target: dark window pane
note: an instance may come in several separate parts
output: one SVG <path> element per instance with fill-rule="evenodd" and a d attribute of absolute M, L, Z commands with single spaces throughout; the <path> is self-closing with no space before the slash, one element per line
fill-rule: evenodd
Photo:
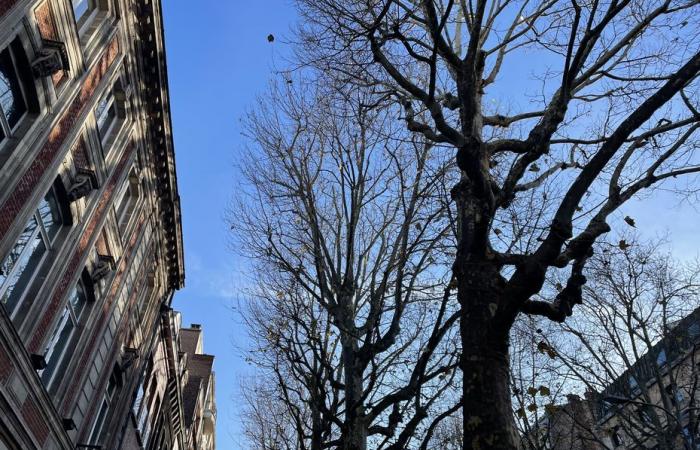
<path fill-rule="evenodd" d="M 112 100 L 110 104 L 111 97 L 111 93 L 110 96 L 100 102 L 97 107 L 96 112 L 98 129 L 100 133 L 101 138 L 105 139 L 111 125 L 114 121 L 117 115 L 116 112 L 116 103 Z"/>
<path fill-rule="evenodd" d="M 42 379 L 46 385 L 50 379 L 51 375 L 56 368 L 63 352 L 69 342 L 74 328 L 74 324 L 70 316 L 68 308 L 66 306 L 59 321 L 53 331 L 44 354 L 47 364 L 42 374 Z"/>
<path fill-rule="evenodd" d="M 33 235 L 37 228 L 36 218 L 32 217 L 27 224 L 8 255 L 0 264 L 0 276 L 9 276 L 10 272 L 20 257 L 25 248 L 32 238 Z"/>
<path fill-rule="evenodd" d="M 70 302 L 74 313 L 77 319 L 79 319 L 85 305 L 86 299 L 85 293 L 83 288 L 80 282 L 73 290 L 70 295 Z"/>
<path fill-rule="evenodd" d="M 44 199 L 43 198 L 39 206 L 39 213 L 45 228 L 50 237 L 54 236 L 61 226 L 61 218 L 57 200 L 54 192 L 52 188 L 48 193 Z"/>
<path fill-rule="evenodd" d="M 41 260 L 46 252 L 46 248 L 39 234 L 36 234 L 26 250 L 22 255 L 12 276 L 7 279 L 5 283 L 7 287 L 1 299 L 0 299 L 9 313 L 13 311 L 22 295 L 27 288 Z"/>
<path fill-rule="evenodd" d="M 26 111 L 26 106 L 9 50 L 6 49 L 0 53 L 0 103 L 3 113 L 11 128 L 17 124 Z"/>

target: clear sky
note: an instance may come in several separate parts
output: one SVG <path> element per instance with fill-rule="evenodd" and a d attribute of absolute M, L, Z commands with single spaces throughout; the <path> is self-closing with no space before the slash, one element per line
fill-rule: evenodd
<path fill-rule="evenodd" d="M 239 120 L 258 94 L 265 90 L 276 62 L 282 64 L 284 48 L 281 37 L 288 34 L 295 19 L 292 5 L 286 0 L 165 0 L 163 4 L 171 103 L 179 188 L 182 206 L 185 252 L 186 287 L 175 295 L 174 308 L 183 312 L 183 324 L 199 323 L 203 326 L 205 351 L 215 355 L 218 418 L 217 429 L 217 446 L 221 449 L 238 449 L 237 392 L 240 374 L 247 369 L 236 347 L 245 344 L 245 334 L 234 309 L 239 285 L 240 262 L 230 248 L 231 237 L 225 221 L 225 213 L 236 182 L 235 163 L 243 145 Z M 267 37 L 272 32 L 278 39 L 272 44 L 268 43 Z"/>
<path fill-rule="evenodd" d="M 219 449 L 239 449 L 240 428 L 237 416 L 239 410 L 238 389 L 240 377 L 248 369 L 237 348 L 245 345 L 245 333 L 235 310 L 244 264 L 231 250 L 231 235 L 225 220 L 226 211 L 237 181 L 235 165 L 244 144 L 239 122 L 247 108 L 254 104 L 257 95 L 265 91 L 275 66 L 282 67 L 287 49 L 283 42 L 295 20 L 293 8 L 289 0 L 164 0 L 164 10 L 169 79 L 179 186 L 182 203 L 185 250 L 186 287 L 176 294 L 174 307 L 182 312 L 184 324 L 199 323 L 203 326 L 206 352 L 215 355 L 218 418 L 217 437 Z M 667 234 L 676 255 L 685 258 L 697 257 L 697 210 L 667 194 L 661 194 L 652 201 L 632 202 L 616 215 L 618 220 L 628 214 L 633 216 L 646 237 Z M 266 41 L 270 32 L 277 38 L 272 45 Z M 505 80 L 509 85 L 518 86 L 517 81 Z M 513 72 L 514 79 L 522 74 Z"/>

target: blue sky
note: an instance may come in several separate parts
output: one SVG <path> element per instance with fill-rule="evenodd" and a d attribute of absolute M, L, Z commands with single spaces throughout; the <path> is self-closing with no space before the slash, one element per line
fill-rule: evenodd
<path fill-rule="evenodd" d="M 284 48 L 280 38 L 288 33 L 295 19 L 291 3 L 281 0 L 200 0 L 195 3 L 175 0 L 168 0 L 163 3 L 171 103 L 179 187 L 182 205 L 186 268 L 186 287 L 175 295 L 174 307 L 182 312 L 184 324 L 199 323 L 203 325 L 205 351 L 216 356 L 218 422 L 217 427 L 218 449 L 237 449 L 240 429 L 237 423 L 237 389 L 240 376 L 247 368 L 235 346 L 245 345 L 245 334 L 233 308 L 243 264 L 231 250 L 231 237 L 225 221 L 225 211 L 232 196 L 237 177 L 235 163 L 243 145 L 239 119 L 265 89 L 272 74 L 275 61 L 282 63 Z M 270 32 L 279 38 L 272 45 L 266 41 Z"/>
<path fill-rule="evenodd" d="M 171 102 L 179 186 L 182 203 L 186 267 L 186 287 L 176 294 L 174 307 L 183 312 L 183 323 L 202 323 L 205 337 L 205 352 L 216 355 L 218 421 L 217 440 L 220 449 L 239 449 L 240 429 L 238 422 L 239 403 L 237 391 L 240 377 L 248 369 L 236 347 L 245 346 L 245 333 L 235 310 L 236 298 L 243 281 L 245 263 L 231 251 L 231 235 L 225 220 L 225 214 L 237 182 L 236 163 L 244 145 L 239 119 L 256 100 L 256 95 L 265 91 L 276 64 L 283 67 L 286 48 L 283 42 L 295 19 L 290 0 L 200 0 L 195 3 L 175 0 L 166 0 L 164 4 L 165 27 Z M 667 234 L 675 254 L 685 259 L 698 257 L 696 227 L 698 211 L 687 204 L 682 205 L 669 194 L 662 194 L 650 200 L 630 202 L 617 216 L 632 215 L 648 237 Z M 277 38 L 272 45 L 266 41 L 270 32 Z M 518 86 L 518 80 L 512 80 L 512 86 Z"/>

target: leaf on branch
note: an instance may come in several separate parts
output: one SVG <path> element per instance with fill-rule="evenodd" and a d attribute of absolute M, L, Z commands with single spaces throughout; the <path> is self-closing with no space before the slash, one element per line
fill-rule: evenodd
<path fill-rule="evenodd" d="M 530 166 L 529 171 L 534 172 L 539 172 L 540 170 L 539 166 L 535 163 L 534 163 Z"/>
<path fill-rule="evenodd" d="M 537 394 L 538 390 L 537 388 L 533 387 L 529 387 L 527 391 L 528 394 L 532 396 L 535 396 Z"/>
<path fill-rule="evenodd" d="M 561 283 L 557 282 L 555 285 L 555 287 L 558 291 L 562 291 L 563 289 L 563 285 Z"/>
<path fill-rule="evenodd" d="M 516 412 L 516 413 L 519 417 L 524 418 L 526 417 L 526 413 L 524 408 L 520 407 Z"/>
<path fill-rule="evenodd" d="M 636 227 L 636 224 L 634 219 L 628 216 L 625 216 L 624 219 L 625 222 L 632 227 Z"/>
<path fill-rule="evenodd" d="M 271 43 L 274 42 L 275 38 L 273 34 L 269 34 L 267 37 L 267 41 Z"/>
<path fill-rule="evenodd" d="M 499 228 L 495 228 L 494 230 L 494 234 L 496 234 L 498 236 L 502 234 L 502 232 Z"/>
<path fill-rule="evenodd" d="M 548 396 L 551 394 L 550 389 L 546 386 L 542 385 L 539 387 L 539 391 L 540 395 L 544 396 Z"/>
<path fill-rule="evenodd" d="M 529 405 L 528 405 L 527 409 L 528 411 L 533 412 L 537 411 L 538 408 L 536 404 L 534 403 Z"/>
<path fill-rule="evenodd" d="M 556 411 L 556 407 L 553 403 L 549 403 L 544 406 L 545 410 L 548 414 L 553 415 Z"/>
<path fill-rule="evenodd" d="M 416 223 L 414 224 L 416 225 L 414 225 L 417 230 L 421 231 L 422 229 L 422 227 L 420 223 L 418 222 Z"/>
<path fill-rule="evenodd" d="M 627 243 L 626 240 L 622 239 L 623 240 L 620 240 L 618 245 L 620 249 L 624 251 L 630 247 L 630 244 Z"/>

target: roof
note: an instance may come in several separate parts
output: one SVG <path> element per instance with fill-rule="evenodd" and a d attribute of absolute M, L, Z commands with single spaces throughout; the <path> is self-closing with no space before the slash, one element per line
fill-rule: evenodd
<path fill-rule="evenodd" d="M 187 368 L 189 372 L 188 382 L 183 391 L 183 404 L 186 424 L 188 427 L 192 424 L 195 414 L 197 403 L 200 393 L 208 390 L 211 378 L 214 356 L 210 355 L 194 354 L 190 354 Z"/>

